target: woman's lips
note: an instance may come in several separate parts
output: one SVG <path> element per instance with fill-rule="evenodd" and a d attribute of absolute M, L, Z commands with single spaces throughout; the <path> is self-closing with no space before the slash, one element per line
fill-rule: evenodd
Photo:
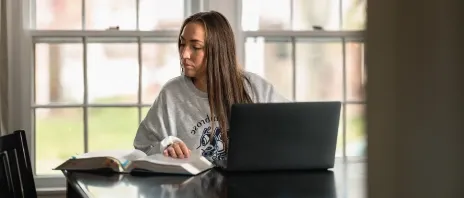
<path fill-rule="evenodd" d="M 191 65 L 184 65 L 184 68 L 187 69 L 192 69 L 195 68 Z"/>

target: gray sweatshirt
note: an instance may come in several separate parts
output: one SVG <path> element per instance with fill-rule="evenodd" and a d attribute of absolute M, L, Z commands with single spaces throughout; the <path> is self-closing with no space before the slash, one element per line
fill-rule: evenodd
<path fill-rule="evenodd" d="M 147 114 L 140 124 L 135 137 L 134 144 L 135 149 L 143 151 L 148 155 L 159 153 L 174 141 L 183 141 L 193 153 L 200 154 L 211 160 L 221 159 L 225 159 L 227 156 L 225 152 L 224 145 L 220 137 L 219 124 L 216 118 L 211 118 L 207 93 L 196 88 L 191 79 L 182 75 L 168 81 L 163 87 Z M 246 83 L 248 92 L 254 103 L 285 102 L 290 102 L 285 98 L 277 93 L 273 86 L 263 78 L 251 72 L 246 72 L 245 75 L 249 80 L 251 87 Z M 211 122 L 215 121 L 215 130 L 211 130 Z M 210 141 L 210 134 L 215 132 L 214 140 Z"/>

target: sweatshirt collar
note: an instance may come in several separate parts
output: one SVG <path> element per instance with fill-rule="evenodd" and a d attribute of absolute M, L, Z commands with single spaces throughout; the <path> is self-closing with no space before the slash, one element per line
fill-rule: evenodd
<path fill-rule="evenodd" d="M 208 94 L 207 93 L 200 90 L 194 85 L 192 80 L 191 78 L 184 75 L 183 74 L 183 78 L 185 83 L 190 90 L 192 90 L 195 95 L 202 98 L 208 98 Z"/>

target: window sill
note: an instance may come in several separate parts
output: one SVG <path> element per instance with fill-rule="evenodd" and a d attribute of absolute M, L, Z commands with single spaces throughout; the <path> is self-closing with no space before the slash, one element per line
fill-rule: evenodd
<path fill-rule="evenodd" d="M 64 176 L 62 175 L 55 175 L 45 176 L 41 175 L 39 176 L 35 176 L 35 183 L 37 191 L 42 191 L 47 192 L 62 189 L 66 190 L 66 180 Z"/>
<path fill-rule="evenodd" d="M 58 195 L 66 195 L 66 188 L 38 188 L 37 191 L 37 195 L 40 196 L 48 196 L 53 195 L 51 196 Z"/>

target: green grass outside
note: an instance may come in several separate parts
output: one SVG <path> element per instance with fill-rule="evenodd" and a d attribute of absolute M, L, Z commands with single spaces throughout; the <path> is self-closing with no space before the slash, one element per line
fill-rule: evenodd
<path fill-rule="evenodd" d="M 73 155 L 84 153 L 84 135 L 83 112 L 81 108 L 68 108 L 66 109 L 52 109 L 47 116 L 37 116 L 36 125 L 36 147 L 37 173 L 50 173 L 50 169 L 56 167 L 60 162 L 70 158 Z M 137 108 L 90 108 L 88 114 L 88 141 L 89 151 L 94 151 L 110 149 L 133 149 L 133 140 L 135 136 L 139 121 Z M 149 108 L 142 108 L 142 115 L 144 116 Z"/>

